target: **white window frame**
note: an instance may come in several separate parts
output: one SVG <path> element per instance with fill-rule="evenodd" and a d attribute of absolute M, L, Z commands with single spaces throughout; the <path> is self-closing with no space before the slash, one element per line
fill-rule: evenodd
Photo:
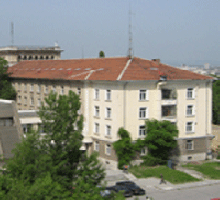
<path fill-rule="evenodd" d="M 95 106 L 94 109 L 94 116 L 96 117 L 100 117 L 100 107 L 99 106 Z"/>
<path fill-rule="evenodd" d="M 34 97 L 31 97 L 30 100 L 30 105 L 33 106 L 34 106 Z"/>
<path fill-rule="evenodd" d="M 19 95 L 18 98 L 18 103 L 20 104 L 22 101 L 22 96 Z"/>
<path fill-rule="evenodd" d="M 100 89 L 95 89 L 94 92 L 94 98 L 95 100 L 99 100 L 100 98 Z"/>
<path fill-rule="evenodd" d="M 195 89 L 192 87 L 188 88 L 187 89 L 186 95 L 187 99 L 194 99 L 195 97 Z M 188 94 L 192 93 L 191 94 L 191 95 Z"/>
<path fill-rule="evenodd" d="M 145 125 L 141 125 L 139 126 L 138 135 L 140 137 L 145 137 L 146 135 L 146 129 Z"/>
<path fill-rule="evenodd" d="M 99 141 L 95 141 L 94 144 L 94 150 L 99 152 L 100 150 L 100 145 Z"/>
<path fill-rule="evenodd" d="M 53 93 L 56 93 L 56 86 L 54 84 L 52 88 Z"/>
<path fill-rule="evenodd" d="M 111 148 L 112 148 L 110 144 L 106 144 L 105 147 L 105 154 L 107 155 L 111 155 Z"/>
<path fill-rule="evenodd" d="M 190 104 L 191 105 L 187 105 L 186 110 L 186 116 L 194 116 L 195 114 L 194 109 L 194 105 Z M 191 111 L 191 114 L 188 112 Z M 188 108 L 191 107 L 191 109 Z"/>
<path fill-rule="evenodd" d="M 139 92 L 139 101 L 144 101 L 148 100 L 148 90 L 146 89 L 140 89 Z"/>
<path fill-rule="evenodd" d="M 27 85 L 28 84 L 24 83 L 24 91 L 27 91 Z"/>
<path fill-rule="evenodd" d="M 107 89 L 109 90 L 106 90 L 106 101 L 111 101 L 112 97 L 111 96 L 111 90 Z"/>
<path fill-rule="evenodd" d="M 139 119 L 147 119 L 148 117 L 148 108 L 146 107 L 140 107 L 139 110 Z"/>
<path fill-rule="evenodd" d="M 185 128 L 185 132 L 188 133 L 193 133 L 194 131 L 194 122 L 192 121 L 188 121 L 187 123 L 186 121 Z M 191 126 L 191 130 L 189 130 L 189 126 Z M 191 125 L 189 125 L 190 122 Z"/>
<path fill-rule="evenodd" d="M 111 117 L 112 111 L 111 113 L 112 109 L 110 107 L 106 107 L 106 117 L 107 119 L 111 119 Z"/>
<path fill-rule="evenodd" d="M 189 150 L 194 150 L 194 141 L 192 140 L 187 140 L 186 143 L 186 149 Z M 188 147 L 191 146 L 191 148 Z M 191 144 L 190 145 L 190 143 L 191 143 Z"/>
<path fill-rule="evenodd" d="M 30 91 L 33 92 L 34 92 L 34 84 L 31 84 L 30 87 Z"/>
<path fill-rule="evenodd" d="M 65 94 L 64 93 L 64 86 L 61 86 L 61 95 Z"/>
<path fill-rule="evenodd" d="M 49 90 L 48 85 L 45 85 L 45 94 L 48 94 Z"/>
<path fill-rule="evenodd" d="M 111 136 L 112 132 L 112 128 L 111 125 L 106 125 L 105 135 L 107 136 Z"/>
<path fill-rule="evenodd" d="M 39 97 L 38 102 L 38 107 L 42 106 L 41 105 L 41 99 Z"/>
<path fill-rule="evenodd" d="M 27 105 L 27 97 L 25 95 L 24 100 L 24 105 Z"/>
<path fill-rule="evenodd" d="M 38 87 L 37 92 L 40 93 L 41 91 L 41 85 L 39 83 L 38 85 L 37 89 Z"/>
<path fill-rule="evenodd" d="M 94 126 L 94 133 L 95 133 L 99 134 L 100 132 L 100 124 L 99 123 L 95 123 Z"/>

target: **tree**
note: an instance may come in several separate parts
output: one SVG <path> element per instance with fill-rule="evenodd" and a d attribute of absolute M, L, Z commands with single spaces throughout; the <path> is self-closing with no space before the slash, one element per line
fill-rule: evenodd
<path fill-rule="evenodd" d="M 99 54 L 99 58 L 104 58 L 105 56 L 105 55 L 104 51 L 100 51 Z"/>
<path fill-rule="evenodd" d="M 132 143 L 132 138 L 131 140 L 130 135 L 128 131 L 123 128 L 119 128 L 118 132 L 117 133 L 120 138 L 120 139 L 113 143 L 113 146 L 116 152 L 118 159 L 118 168 L 121 169 L 122 169 L 124 165 L 128 165 L 135 155 L 135 151 L 134 146 Z"/>
<path fill-rule="evenodd" d="M 220 124 L 220 80 L 216 80 L 213 84 L 213 109 L 212 107 L 213 111 L 213 115 L 212 120 L 214 124 Z"/>
<path fill-rule="evenodd" d="M 45 99 L 47 105 L 42 105 L 39 112 L 40 117 L 46 133 L 47 133 L 45 137 L 40 140 L 40 134 L 35 131 L 31 131 L 13 151 L 14 157 L 7 161 L 6 168 L 7 174 L 0 178 L 0 187 L 4 188 L 6 199 L 74 199 L 73 195 L 78 191 L 71 188 L 79 183 L 88 183 L 89 187 L 84 188 L 84 192 L 89 194 L 90 190 L 95 191 L 94 196 L 100 196 L 99 191 L 95 189 L 97 184 L 101 182 L 104 177 L 104 170 L 98 160 L 97 155 L 92 154 L 91 156 L 83 155 L 80 149 L 82 142 L 83 116 L 78 114 L 81 105 L 78 95 L 71 91 L 69 91 L 69 95 L 57 96 L 57 94 L 51 92 L 48 98 Z M 16 193 L 18 194 L 19 198 L 16 197 Z M 23 193 L 18 191 L 24 191 Z M 36 194 L 38 190 L 39 194 Z"/>
<path fill-rule="evenodd" d="M 10 81 L 9 75 L 11 75 L 7 72 L 8 68 L 7 65 L 7 61 L 0 57 L 0 97 L 1 99 L 14 100 L 16 99 L 16 92 L 12 85 Z"/>
<path fill-rule="evenodd" d="M 158 162 L 158 164 L 163 163 L 163 161 L 165 161 L 169 159 L 169 157 L 171 150 L 177 147 L 177 142 L 174 138 L 178 136 L 178 132 L 177 127 L 170 122 L 168 121 L 148 120 L 147 119 L 146 124 L 147 135 L 144 142 L 146 145 L 148 149 L 148 154 L 147 159 L 154 159 L 154 162 Z"/>

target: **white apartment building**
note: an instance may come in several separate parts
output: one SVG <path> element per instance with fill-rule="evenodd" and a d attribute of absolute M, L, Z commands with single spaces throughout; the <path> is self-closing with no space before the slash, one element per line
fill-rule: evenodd
<path fill-rule="evenodd" d="M 138 58 L 130 59 L 126 57 L 120 58 L 108 58 L 86 59 L 62 60 L 28 61 L 23 61 L 8 69 L 13 73 L 11 76 L 17 92 L 17 106 L 19 110 L 37 110 L 41 103 L 51 90 L 58 92 L 59 95 L 67 94 L 70 89 L 79 94 L 81 99 L 81 112 L 84 116 L 84 148 L 89 152 L 95 151 L 99 152 L 101 160 L 105 163 L 107 168 L 116 168 L 117 164 L 117 158 L 112 146 L 112 143 L 118 139 L 117 132 L 120 127 L 122 127 L 129 131 L 133 140 L 140 138 L 144 138 L 147 134 L 145 130 L 145 119 L 167 120 L 177 125 L 179 132 L 178 141 L 181 161 L 194 160 L 205 160 L 210 149 L 210 142 L 213 137 L 211 134 L 212 98 L 212 78 L 210 77 L 184 70 L 181 70 L 161 63 L 157 60 L 147 60 Z M 144 150 L 140 153 L 144 154 Z"/>

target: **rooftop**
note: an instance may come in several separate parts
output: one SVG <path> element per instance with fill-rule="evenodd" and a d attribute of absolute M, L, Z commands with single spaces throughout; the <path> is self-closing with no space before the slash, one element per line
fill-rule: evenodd
<path fill-rule="evenodd" d="M 41 79 L 49 79 L 54 80 L 58 79 L 69 80 L 106 80 L 110 81 L 149 80 L 160 80 L 160 76 L 166 76 L 166 80 L 200 80 L 213 79 L 212 77 L 194 73 L 190 71 L 184 70 L 179 69 L 156 61 L 143 59 L 136 57 L 130 61 L 127 57 L 115 57 L 111 58 L 78 59 L 64 60 L 44 60 L 22 61 L 7 70 L 12 73 L 11 77 L 16 78 Z"/>

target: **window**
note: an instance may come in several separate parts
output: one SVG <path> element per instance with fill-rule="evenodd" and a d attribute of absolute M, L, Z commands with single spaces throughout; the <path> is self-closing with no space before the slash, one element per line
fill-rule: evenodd
<path fill-rule="evenodd" d="M 193 105 L 188 105 L 187 107 L 187 111 L 186 112 L 187 116 L 191 116 L 195 114 L 194 113 Z"/>
<path fill-rule="evenodd" d="M 40 93 L 41 91 L 41 86 L 39 84 L 38 86 L 37 89 L 38 87 L 37 92 Z"/>
<path fill-rule="evenodd" d="M 187 91 L 187 99 L 193 99 L 194 97 L 194 89 L 192 88 L 188 88 Z"/>
<path fill-rule="evenodd" d="M 147 108 L 140 108 L 139 111 L 139 118 L 142 119 L 146 119 L 147 117 Z"/>
<path fill-rule="evenodd" d="M 169 117 L 167 118 L 172 117 L 170 118 L 176 117 L 177 113 L 177 106 L 175 105 L 165 105 L 167 106 L 162 106 L 161 111 L 162 118 L 163 117 Z"/>
<path fill-rule="evenodd" d="M 140 125 L 142 126 L 139 126 L 139 136 L 145 136 L 146 132 L 145 130 L 145 126 L 144 125 Z"/>
<path fill-rule="evenodd" d="M 20 92 L 21 88 L 21 83 L 18 83 L 18 89 Z"/>
<path fill-rule="evenodd" d="M 110 125 L 106 125 L 106 136 L 111 136 L 111 126 Z"/>
<path fill-rule="evenodd" d="M 193 150 L 193 140 L 187 140 L 186 143 L 186 149 L 189 150 Z"/>
<path fill-rule="evenodd" d="M 111 145 L 110 144 L 106 144 L 105 152 L 107 155 L 111 155 Z"/>
<path fill-rule="evenodd" d="M 96 101 L 97 100 L 99 100 L 100 96 L 100 90 L 99 89 L 95 89 L 95 93 L 94 93 Z"/>
<path fill-rule="evenodd" d="M 33 106 L 34 104 L 34 98 L 32 96 L 30 100 L 30 105 Z"/>
<path fill-rule="evenodd" d="M 0 126 L 13 126 L 13 118 L 0 118 Z"/>
<path fill-rule="evenodd" d="M 45 89 L 45 93 L 48 94 L 48 86 L 46 84 Z"/>
<path fill-rule="evenodd" d="M 95 141 L 94 148 L 95 151 L 99 151 L 100 147 L 100 145 L 98 141 Z"/>
<path fill-rule="evenodd" d="M 106 100 L 111 100 L 111 90 L 106 90 Z"/>
<path fill-rule="evenodd" d="M 111 118 L 111 108 L 106 108 L 106 118 Z"/>
<path fill-rule="evenodd" d="M 65 94 L 64 93 L 64 88 L 65 87 L 61 86 L 61 95 Z"/>
<path fill-rule="evenodd" d="M 139 95 L 139 100 L 141 101 L 149 99 L 147 97 L 147 90 L 140 90 Z"/>
<path fill-rule="evenodd" d="M 95 123 L 94 133 L 95 131 L 95 133 L 99 133 L 100 131 L 100 127 L 99 123 Z"/>
<path fill-rule="evenodd" d="M 34 90 L 34 84 L 31 84 L 30 91 L 33 92 Z"/>
<path fill-rule="evenodd" d="M 99 117 L 100 113 L 100 111 L 99 106 L 95 106 L 95 116 L 98 117 Z"/>
<path fill-rule="evenodd" d="M 24 100 L 24 105 L 27 105 L 27 97 L 25 95 Z"/>
<path fill-rule="evenodd" d="M 18 96 L 18 103 L 20 104 L 22 101 L 22 97 L 20 96 Z"/>
<path fill-rule="evenodd" d="M 81 95 L 81 88 L 78 88 L 78 95 Z"/>
<path fill-rule="evenodd" d="M 38 107 L 42 106 L 41 105 L 41 99 L 38 99 Z"/>
<path fill-rule="evenodd" d="M 24 91 L 27 91 L 27 84 L 25 82 L 24 87 Z"/>
<path fill-rule="evenodd" d="M 194 123 L 192 122 L 187 122 L 186 125 L 186 132 L 194 132 Z"/>
<path fill-rule="evenodd" d="M 56 86 L 53 86 L 53 90 L 52 88 L 54 94 L 55 92 L 56 94 Z"/>
<path fill-rule="evenodd" d="M 146 149 L 144 148 L 143 147 L 140 151 L 140 155 L 142 156 L 146 155 Z"/>

